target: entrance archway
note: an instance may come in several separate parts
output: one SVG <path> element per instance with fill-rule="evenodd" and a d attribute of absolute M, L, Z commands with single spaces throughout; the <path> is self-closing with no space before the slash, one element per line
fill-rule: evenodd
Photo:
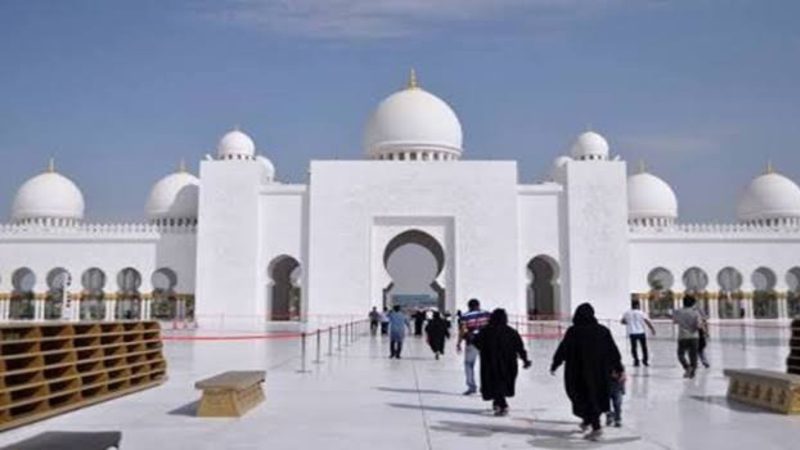
<path fill-rule="evenodd" d="M 9 319 L 33 319 L 35 314 L 34 299 L 34 294 L 33 290 L 36 282 L 36 275 L 30 268 L 24 267 L 14 271 L 12 275 L 12 287 L 11 300 L 9 306 Z"/>
<path fill-rule="evenodd" d="M 383 307 L 390 307 L 396 304 L 412 309 L 436 306 L 441 311 L 445 311 L 445 289 L 438 283 L 437 279 L 445 265 L 445 252 L 440 243 L 431 235 L 421 230 L 411 229 L 399 234 L 389 241 L 384 251 L 383 258 L 384 266 L 392 280 L 383 290 Z"/>
<path fill-rule="evenodd" d="M 650 318 L 668 318 L 674 307 L 674 293 L 672 289 L 674 282 L 674 277 L 670 271 L 663 267 L 656 267 L 650 271 L 647 277 L 647 282 L 650 288 L 648 296 L 649 303 L 648 307 Z"/>
<path fill-rule="evenodd" d="M 753 314 L 755 318 L 764 318 L 773 319 L 778 318 L 777 292 L 775 290 L 777 282 L 777 277 L 774 271 L 767 267 L 759 267 L 752 273 L 751 280 L 754 288 L 753 295 Z"/>
<path fill-rule="evenodd" d="M 269 277 L 272 281 L 271 286 L 270 319 L 274 321 L 296 321 L 301 319 L 301 306 L 302 292 L 300 284 L 301 275 L 302 275 L 300 263 L 293 257 L 286 255 L 281 255 L 274 259 L 270 264 L 268 268 L 268 273 Z"/>
<path fill-rule="evenodd" d="M 117 318 L 124 319 L 136 319 L 140 318 L 141 308 L 141 297 L 139 291 L 142 280 L 141 274 L 134 268 L 128 267 L 120 271 L 117 277 L 117 282 L 119 290 L 117 296 L 118 301 L 117 306 Z"/>
<path fill-rule="evenodd" d="M 800 318 L 800 267 L 793 267 L 786 273 L 786 280 L 788 288 L 787 297 L 787 314 L 789 318 Z"/>
<path fill-rule="evenodd" d="M 734 319 L 744 317 L 744 311 L 741 304 L 741 300 L 743 296 L 741 289 L 743 282 L 743 276 L 738 270 L 732 267 L 726 267 L 721 269 L 717 276 L 717 280 L 720 290 L 718 298 L 718 315 L 720 319 Z"/>
<path fill-rule="evenodd" d="M 48 286 L 48 290 L 45 305 L 45 319 L 61 319 L 63 304 L 66 294 L 67 285 L 71 282 L 71 277 L 68 271 L 61 267 L 52 269 L 47 275 L 46 280 Z"/>
<path fill-rule="evenodd" d="M 83 291 L 81 295 L 80 310 L 80 316 L 82 320 L 99 320 L 104 318 L 105 312 L 105 301 L 104 287 L 106 283 L 106 275 L 101 269 L 94 267 L 85 271 L 81 277 L 81 283 L 83 287 Z"/>
<path fill-rule="evenodd" d="M 528 317 L 532 319 L 553 319 L 558 310 L 558 266 L 555 260 L 549 256 L 539 255 L 530 260 L 527 266 L 528 274 L 530 281 L 527 291 L 527 305 Z"/>
<path fill-rule="evenodd" d="M 161 268 L 153 272 L 151 279 L 153 290 L 153 300 L 151 310 L 151 316 L 156 319 L 165 320 L 172 320 L 176 318 L 176 306 L 177 301 L 176 297 L 175 288 L 177 284 L 177 275 L 174 270 L 167 268 Z"/>
<path fill-rule="evenodd" d="M 686 293 L 694 295 L 706 317 L 709 315 L 709 302 L 706 289 L 708 284 L 709 278 L 705 271 L 698 267 L 691 267 L 685 271 L 682 277 L 683 282 Z"/>

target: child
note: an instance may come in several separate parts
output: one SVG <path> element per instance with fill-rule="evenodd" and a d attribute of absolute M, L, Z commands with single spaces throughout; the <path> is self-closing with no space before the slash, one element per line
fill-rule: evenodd
<path fill-rule="evenodd" d="M 626 376 L 624 371 L 618 371 L 614 370 L 611 374 L 610 385 L 610 398 L 613 409 L 606 414 L 606 425 L 608 426 L 621 427 L 621 415 L 622 397 L 625 392 L 625 388 Z"/>

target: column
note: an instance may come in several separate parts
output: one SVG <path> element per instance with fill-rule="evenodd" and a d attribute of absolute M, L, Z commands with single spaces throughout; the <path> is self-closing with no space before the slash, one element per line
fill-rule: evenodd
<path fill-rule="evenodd" d="M 34 314 L 33 321 L 43 321 L 45 317 L 45 302 L 46 294 L 40 293 L 36 293 L 34 296 Z"/>
<path fill-rule="evenodd" d="M 10 305 L 10 295 L 5 293 L 0 294 L 0 321 L 8 321 L 9 317 Z"/>
<path fill-rule="evenodd" d="M 714 320 L 719 319 L 719 292 L 710 292 L 709 295 L 708 306 L 709 304 L 709 311 L 708 318 Z"/>
<path fill-rule="evenodd" d="M 788 295 L 788 292 L 784 290 L 777 292 L 777 301 L 778 319 L 788 319 L 788 303 L 787 299 Z"/>
<path fill-rule="evenodd" d="M 151 293 L 146 293 L 141 295 L 140 316 L 140 320 L 150 320 L 151 316 L 151 308 L 153 297 Z"/>
<path fill-rule="evenodd" d="M 108 321 L 112 321 L 116 320 L 117 312 L 116 314 L 117 301 L 117 297 L 116 293 L 111 293 L 106 296 L 105 303 L 105 316 L 104 320 Z"/>

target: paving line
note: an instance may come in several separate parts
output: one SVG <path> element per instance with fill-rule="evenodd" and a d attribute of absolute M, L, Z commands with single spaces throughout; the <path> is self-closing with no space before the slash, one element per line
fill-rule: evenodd
<path fill-rule="evenodd" d="M 426 411 L 422 396 L 418 375 L 417 371 L 416 362 L 412 361 L 412 368 L 414 376 L 415 387 L 417 391 L 418 399 L 419 404 L 422 418 L 422 421 L 425 433 L 425 437 L 426 443 L 428 450 L 433 450 L 430 433 L 428 420 Z"/>

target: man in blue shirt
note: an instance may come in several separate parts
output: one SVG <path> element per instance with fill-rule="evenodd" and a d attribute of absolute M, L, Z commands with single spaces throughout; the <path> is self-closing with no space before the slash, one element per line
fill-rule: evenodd
<path fill-rule="evenodd" d="M 490 316 L 490 312 L 481 310 L 479 300 L 474 298 L 469 300 L 468 305 L 468 311 L 462 315 L 459 321 L 459 336 L 456 349 L 460 354 L 462 348 L 461 346 L 462 342 L 466 342 L 466 347 L 464 353 L 464 361 L 467 389 L 463 395 L 471 395 L 477 392 L 477 385 L 475 381 L 474 368 L 480 351 L 473 344 L 474 337 L 488 324 Z"/>

